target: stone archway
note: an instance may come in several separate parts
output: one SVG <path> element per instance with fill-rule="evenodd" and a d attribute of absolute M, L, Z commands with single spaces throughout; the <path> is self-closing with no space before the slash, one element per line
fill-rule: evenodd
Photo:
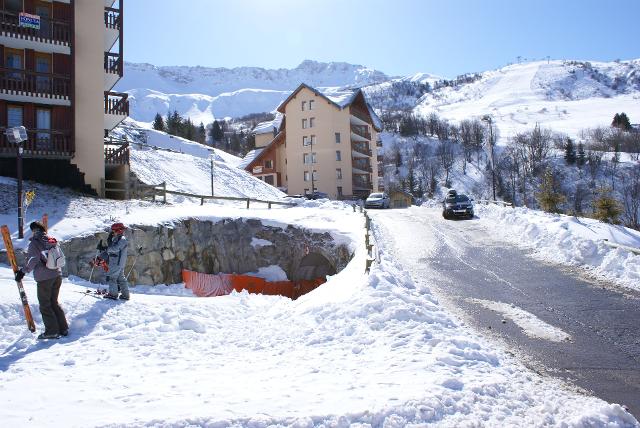
<path fill-rule="evenodd" d="M 313 252 L 306 255 L 302 258 L 292 278 L 295 281 L 306 280 L 325 279 L 327 275 L 335 275 L 337 271 L 330 261 L 323 255 L 317 252 Z"/>

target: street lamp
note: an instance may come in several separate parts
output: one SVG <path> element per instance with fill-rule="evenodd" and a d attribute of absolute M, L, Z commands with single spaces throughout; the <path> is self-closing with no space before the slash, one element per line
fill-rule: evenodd
<path fill-rule="evenodd" d="M 24 126 L 19 126 L 17 127 L 7 128 L 5 134 L 9 142 L 16 145 L 17 149 L 17 168 L 16 172 L 17 178 L 18 218 L 18 226 L 19 238 L 24 238 L 24 233 L 23 204 L 22 185 L 23 174 L 22 167 L 22 158 L 23 148 L 21 144 L 22 142 L 27 140 L 27 134 Z"/>
<path fill-rule="evenodd" d="M 482 117 L 482 121 L 487 122 L 489 127 L 490 133 L 490 142 L 489 140 L 490 148 L 490 157 L 492 176 L 492 180 L 493 200 L 496 200 L 495 177 L 494 149 L 494 145 L 492 128 L 492 123 L 493 123 L 491 115 L 486 115 Z"/>

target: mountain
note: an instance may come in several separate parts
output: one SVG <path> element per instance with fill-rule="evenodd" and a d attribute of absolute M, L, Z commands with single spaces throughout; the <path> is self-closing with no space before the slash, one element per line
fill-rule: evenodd
<path fill-rule="evenodd" d="M 582 129 L 609 125 L 615 113 L 626 112 L 633 122 L 640 122 L 640 60 L 608 62 L 558 61 L 542 61 L 511 65 L 499 69 L 478 74 L 460 83 L 443 86 L 426 93 L 418 100 L 413 110 L 417 115 L 426 116 L 433 112 L 444 118 L 455 122 L 472 117 L 480 117 L 487 114 L 492 115 L 499 130 L 502 141 L 516 133 L 531 129 L 538 123 L 545 127 L 577 137 Z"/>
<path fill-rule="evenodd" d="M 139 121 L 151 122 L 156 113 L 166 114 L 167 111 L 176 109 L 181 115 L 188 116 L 197 123 L 201 122 L 209 123 L 216 117 L 235 117 L 257 112 L 272 111 L 302 82 L 317 87 L 329 87 L 362 86 L 389 80 L 389 76 L 379 71 L 359 65 L 354 65 L 342 62 L 326 63 L 306 60 L 294 69 L 266 69 L 256 67 L 216 68 L 176 66 L 159 67 L 148 64 L 126 63 L 124 76 L 118 84 L 116 90 L 130 93 L 131 117 Z"/>

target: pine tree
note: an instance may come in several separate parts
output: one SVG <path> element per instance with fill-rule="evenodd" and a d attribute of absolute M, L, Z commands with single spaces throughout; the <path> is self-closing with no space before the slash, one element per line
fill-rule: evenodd
<path fill-rule="evenodd" d="M 204 124 L 201 122 L 197 130 L 196 139 L 199 143 L 204 144 L 206 143 L 206 130 Z"/>
<path fill-rule="evenodd" d="M 583 167 L 586 162 L 586 155 L 584 147 L 585 146 L 581 143 L 578 144 L 576 159 L 576 162 L 578 167 Z"/>
<path fill-rule="evenodd" d="M 543 176 L 539 192 L 534 195 L 543 210 L 549 212 L 556 213 L 560 212 L 560 205 L 564 202 L 566 198 L 560 191 L 559 183 L 553 172 L 553 171 L 548 167 Z"/>
<path fill-rule="evenodd" d="M 631 129 L 631 124 L 629 119 L 625 112 L 621 113 L 616 113 L 611 124 L 612 127 L 615 127 L 623 130 L 628 131 Z"/>
<path fill-rule="evenodd" d="M 219 142 L 223 140 L 224 138 L 224 133 L 220 124 L 217 120 L 214 120 L 212 127 L 211 135 L 215 146 L 215 142 Z"/>
<path fill-rule="evenodd" d="M 564 158 L 567 164 L 568 165 L 572 165 L 576 163 L 576 155 L 575 146 L 571 138 L 567 138 L 567 140 L 565 144 L 565 153 Z"/>
<path fill-rule="evenodd" d="M 153 129 L 156 130 L 161 131 L 165 131 L 165 125 L 163 117 L 158 113 L 157 113 L 154 119 L 153 125 Z"/>
<path fill-rule="evenodd" d="M 597 193 L 597 196 L 593 203 L 594 205 L 594 217 L 602 222 L 616 224 L 619 222 L 619 217 L 622 211 L 618 202 L 612 195 L 611 189 L 605 188 L 600 188 Z"/>

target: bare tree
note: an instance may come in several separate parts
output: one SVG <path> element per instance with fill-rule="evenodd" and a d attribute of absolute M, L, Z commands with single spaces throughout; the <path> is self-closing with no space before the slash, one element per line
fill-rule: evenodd
<path fill-rule="evenodd" d="M 640 165 L 636 164 L 630 170 L 623 178 L 622 186 L 624 215 L 626 225 L 637 230 L 640 230 Z"/>
<path fill-rule="evenodd" d="M 445 172 L 445 186 L 450 187 L 449 177 L 450 173 L 455 161 L 455 152 L 453 144 L 448 140 L 440 140 L 437 150 L 437 154 L 442 168 Z"/>

